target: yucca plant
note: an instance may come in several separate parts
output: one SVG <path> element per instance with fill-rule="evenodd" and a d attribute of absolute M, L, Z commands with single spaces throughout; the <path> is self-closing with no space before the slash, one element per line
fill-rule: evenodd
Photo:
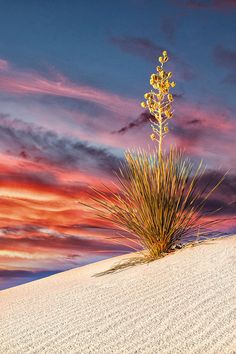
<path fill-rule="evenodd" d="M 92 198 L 100 207 L 90 206 L 96 210 L 99 217 L 113 222 L 119 229 L 129 231 L 133 236 L 132 241 L 137 245 L 137 249 L 146 249 L 145 256 L 146 260 L 153 260 L 166 253 L 181 240 L 186 239 L 190 236 L 202 236 L 207 234 L 211 226 L 219 221 L 215 220 L 202 222 L 203 209 L 209 197 L 222 181 L 223 177 L 212 187 L 202 185 L 201 180 L 205 170 L 201 161 L 196 168 L 189 158 L 186 158 L 181 150 L 172 147 L 168 153 L 163 153 L 163 139 L 168 131 L 168 120 L 172 118 L 173 114 L 171 103 L 173 99 L 170 89 L 175 86 L 175 82 L 169 80 L 173 73 L 164 71 L 163 66 L 168 60 L 167 52 L 163 51 L 163 56 L 159 57 L 160 66 L 157 66 L 157 72 L 151 75 L 150 83 L 156 91 L 147 92 L 144 96 L 146 101 L 141 103 L 141 107 L 148 108 L 152 116 L 151 123 L 153 132 L 150 136 L 156 145 L 151 153 L 140 149 L 125 152 L 125 158 L 117 174 L 119 192 L 115 193 L 109 187 L 105 186 L 105 190 L 101 191 L 92 188 L 94 194 Z"/>
<path fill-rule="evenodd" d="M 122 165 L 117 176 L 121 193 L 114 193 L 107 185 L 103 191 L 92 188 L 95 196 L 91 198 L 103 208 L 92 207 L 97 211 L 98 216 L 113 222 L 118 228 L 130 232 L 136 236 L 134 241 L 137 245 L 137 249 L 143 249 L 149 251 L 145 253 L 146 259 L 152 260 L 157 258 L 162 254 L 167 252 L 180 241 L 187 240 L 189 236 L 206 236 L 210 228 L 218 220 L 206 221 L 201 221 L 203 215 L 202 211 L 208 198 L 222 181 L 223 177 L 214 187 L 209 189 L 209 186 L 202 186 L 201 181 L 205 169 L 201 161 L 196 169 L 189 159 L 179 150 L 173 148 L 168 154 L 164 154 L 161 160 L 158 159 L 158 148 L 151 153 L 140 149 L 136 151 L 127 151 L 125 154 L 125 161 Z"/>

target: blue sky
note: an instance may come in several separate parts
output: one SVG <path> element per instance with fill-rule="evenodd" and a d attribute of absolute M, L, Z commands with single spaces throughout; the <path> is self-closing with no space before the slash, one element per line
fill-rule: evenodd
<path fill-rule="evenodd" d="M 225 99 L 228 104 L 235 107 L 232 91 L 226 84 L 222 90 L 220 83 L 231 69 L 228 65 L 219 66 L 215 58 L 218 46 L 226 50 L 235 50 L 235 8 L 227 7 L 219 9 L 213 7 L 207 8 L 196 8 L 185 5 L 185 1 L 167 1 L 163 2 L 134 0 L 114 2 L 102 0 L 98 2 L 92 1 L 40 1 L 2 2 L 1 7 L 0 38 L 0 46 L 1 56 L 19 67 L 47 72 L 49 66 L 61 71 L 73 80 L 121 93 L 135 97 L 142 95 L 143 87 L 147 81 L 146 77 L 153 68 L 155 47 L 166 48 L 175 54 L 182 63 L 178 66 L 188 64 L 196 78 L 195 82 L 179 83 L 179 90 L 188 91 L 189 95 L 197 95 L 199 100 L 204 100 L 201 93 L 220 97 L 225 89 Z M 140 47 L 140 54 L 135 53 L 135 48 L 126 51 L 121 49 L 113 38 L 130 41 L 137 39 L 147 39 L 154 47 Z M 150 53 L 149 60 L 145 60 L 145 55 Z"/>

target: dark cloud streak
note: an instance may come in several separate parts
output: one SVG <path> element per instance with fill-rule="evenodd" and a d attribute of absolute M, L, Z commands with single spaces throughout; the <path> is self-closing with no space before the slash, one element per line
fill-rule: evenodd
<path fill-rule="evenodd" d="M 220 45 L 213 49 L 213 56 L 214 60 L 217 64 L 223 68 L 226 68 L 229 72 L 223 80 L 222 82 L 225 84 L 229 84 L 234 85 L 236 84 L 236 50 L 229 49 Z"/>
<path fill-rule="evenodd" d="M 125 126 L 124 126 L 117 130 L 111 132 L 111 134 L 122 134 L 126 133 L 130 130 L 134 128 L 146 125 L 148 123 L 150 123 L 150 119 L 153 120 L 154 118 L 149 112 L 147 109 L 146 111 L 140 114 L 139 117 L 129 123 Z M 184 96 L 181 94 L 173 94 L 173 97 L 176 99 L 180 99 Z"/>
<path fill-rule="evenodd" d="M 236 50 L 228 49 L 220 45 L 215 48 L 214 48 L 213 52 L 214 58 L 217 64 L 223 67 L 229 68 L 228 67 L 236 71 Z"/>
<path fill-rule="evenodd" d="M 128 53 L 137 55 L 145 58 L 154 62 L 156 59 L 158 54 L 164 50 L 165 50 L 165 48 L 156 44 L 152 41 L 146 38 L 136 37 L 124 36 L 122 37 L 111 37 L 111 43 L 112 43 L 117 46 L 123 51 Z"/>
<path fill-rule="evenodd" d="M 123 127 L 118 130 L 110 132 L 112 133 L 110 134 L 123 134 L 125 133 L 131 129 L 141 126 L 146 125 L 146 123 L 150 121 L 150 119 L 153 119 L 153 116 L 147 111 L 142 113 L 141 114 L 138 118 L 137 118 Z"/>
<path fill-rule="evenodd" d="M 39 232 L 38 234 L 33 236 L 21 237 L 11 238 L 3 236 L 0 237 L 0 245 L 1 249 L 14 250 L 20 251 L 28 249 L 32 252 L 32 254 L 36 251 L 45 249 L 45 251 L 54 250 L 62 250 L 68 252 L 73 251 L 73 253 L 76 251 L 80 253 L 91 253 L 89 254 L 100 252 L 112 252 L 117 250 L 121 252 L 130 249 L 123 245 L 118 245 L 111 242 L 106 242 L 106 240 L 97 239 L 93 238 L 89 238 L 64 234 L 60 234 L 55 232 L 55 234 L 47 235 L 46 236 Z"/>
<path fill-rule="evenodd" d="M 195 0 L 189 0 L 184 2 L 182 1 L 176 0 L 172 0 L 172 1 L 175 5 L 191 9 L 205 9 L 221 11 L 222 10 L 232 10 L 236 9 L 236 0 L 201 0 L 203 1 Z"/>
<path fill-rule="evenodd" d="M 117 171 L 120 161 L 121 160 L 103 148 L 99 148 L 92 146 L 85 142 L 73 138 L 60 136 L 54 132 L 47 130 L 40 126 L 33 124 L 25 123 L 18 119 L 12 119 L 7 115 L 0 115 L 0 140 L 3 148 L 7 153 L 37 162 L 43 162 L 68 169 L 74 168 L 78 169 L 82 167 L 94 170 L 94 168 L 98 168 L 109 173 L 113 170 Z"/>
<path fill-rule="evenodd" d="M 169 54 L 173 59 L 174 62 L 177 66 L 179 72 L 179 76 L 184 80 L 191 80 L 195 78 L 195 74 L 190 67 L 189 64 L 184 61 L 179 57 L 172 53 L 172 51 L 162 45 L 158 45 L 152 41 L 147 38 L 139 37 L 124 36 L 122 37 L 111 37 L 111 42 L 118 47 L 124 52 L 138 56 L 143 58 L 154 63 L 158 61 L 156 60 L 163 50 L 167 50 Z"/>
<path fill-rule="evenodd" d="M 170 16 L 162 19 L 161 25 L 161 29 L 165 36 L 166 36 L 167 40 L 173 43 L 175 39 L 175 35 L 177 31 L 178 27 L 178 24 L 176 20 L 176 17 L 170 17 Z"/>
<path fill-rule="evenodd" d="M 1 279 L 7 278 L 5 279 L 14 278 L 19 278 L 33 276 L 37 275 L 38 278 L 47 276 L 52 275 L 61 271 L 62 270 L 46 271 L 42 271 L 38 272 L 34 271 L 30 271 L 18 269 L 11 270 L 7 269 L 0 269 L 0 279 L 3 278 Z"/>

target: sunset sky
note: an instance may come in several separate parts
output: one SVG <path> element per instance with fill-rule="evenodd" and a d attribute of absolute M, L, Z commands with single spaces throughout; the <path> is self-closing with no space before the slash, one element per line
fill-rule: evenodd
<path fill-rule="evenodd" d="M 151 131 L 148 115 L 140 106 L 144 93 L 150 90 L 149 79 L 157 64 L 157 58 L 165 48 L 169 53 L 170 61 L 166 66 L 171 71 L 176 82 L 173 120 L 169 124 L 170 132 L 165 140 L 166 148 L 172 143 L 184 148 L 187 154 L 196 162 L 203 158 L 208 167 L 207 173 L 210 178 L 214 174 L 219 177 L 230 167 L 230 171 L 220 189 L 215 193 L 210 202 L 213 207 L 223 207 L 220 217 L 229 219 L 219 224 L 220 231 L 236 232 L 235 220 L 236 212 L 236 157 L 235 150 L 236 122 L 236 101 L 235 97 L 236 79 L 236 0 L 188 1 L 169 0 L 163 1 L 150 0 L 90 1 L 23 0 L 19 1 L 0 1 L 0 177 L 0 289 L 125 252 L 130 252 L 130 248 L 117 242 L 119 231 L 112 225 L 98 219 L 92 211 L 77 202 L 89 202 L 90 187 L 106 184 L 112 187 L 116 180 L 114 176 L 122 160 L 124 151 L 129 148 L 154 146 L 149 137 Z"/>

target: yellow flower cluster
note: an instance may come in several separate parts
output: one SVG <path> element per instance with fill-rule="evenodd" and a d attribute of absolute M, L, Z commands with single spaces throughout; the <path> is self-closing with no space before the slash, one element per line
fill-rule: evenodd
<path fill-rule="evenodd" d="M 170 92 L 170 89 L 175 87 L 175 82 L 168 80 L 172 77 L 172 73 L 164 71 L 163 64 L 169 60 L 168 56 L 167 51 L 163 51 L 162 56 L 159 57 L 159 61 L 161 65 L 156 67 L 156 73 L 152 74 L 150 78 L 150 84 L 156 92 L 152 90 L 144 95 L 145 101 L 140 104 L 144 108 L 148 108 L 150 112 L 155 118 L 155 122 L 151 121 L 153 123 L 152 128 L 155 133 L 151 134 L 150 136 L 152 140 L 157 140 L 162 145 L 162 139 L 168 131 L 168 124 L 167 120 L 173 117 L 173 113 L 171 103 L 173 100 L 173 96 Z"/>

